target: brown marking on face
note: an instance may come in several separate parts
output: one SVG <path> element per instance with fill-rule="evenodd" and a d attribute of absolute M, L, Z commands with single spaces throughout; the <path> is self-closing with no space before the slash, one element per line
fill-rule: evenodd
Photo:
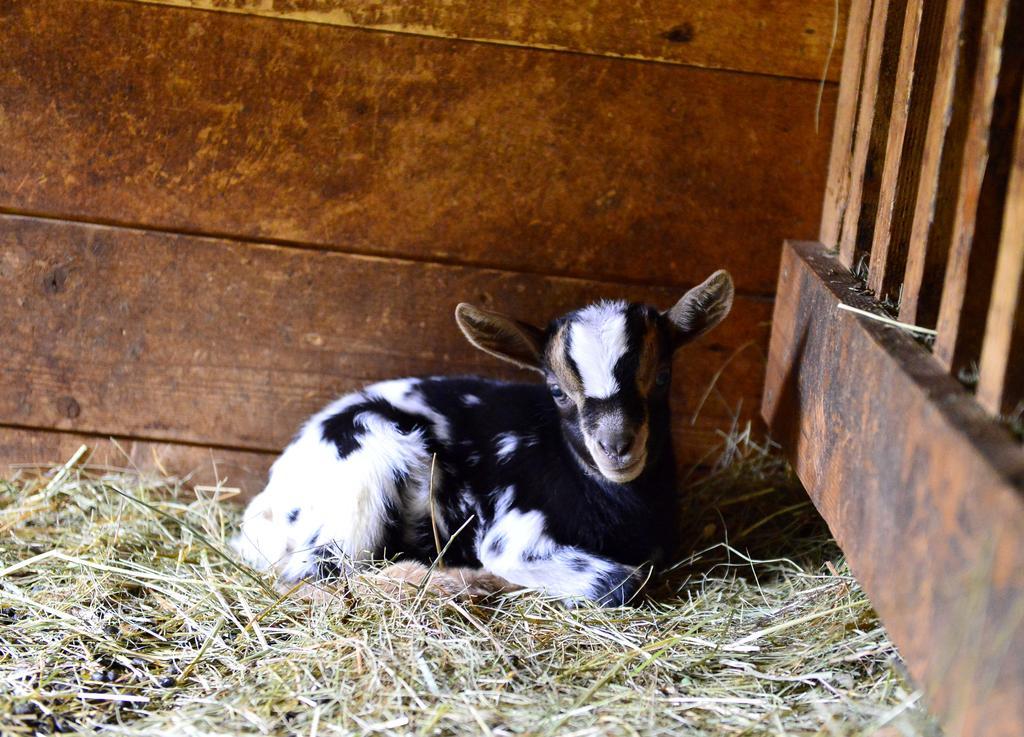
<path fill-rule="evenodd" d="M 645 316 L 644 333 L 640 348 L 640 353 L 636 375 L 636 388 L 644 404 L 644 417 L 636 428 L 635 448 L 645 448 L 649 434 L 649 414 L 647 410 L 648 399 L 655 386 L 655 381 L 662 364 L 662 356 L 660 339 L 656 324 L 651 320 L 650 316 Z"/>
<path fill-rule="evenodd" d="M 570 366 L 567 358 L 566 337 L 569 326 L 568 322 L 561 325 L 548 343 L 546 359 L 559 384 L 563 391 L 577 401 L 583 397 L 583 385 L 577 378 Z"/>
<path fill-rule="evenodd" d="M 636 378 L 636 387 L 641 397 L 646 401 L 654 385 L 655 379 L 662 362 L 659 337 L 656 325 L 651 320 L 649 316 L 645 316 L 645 331 L 640 350 L 640 354 Z"/>

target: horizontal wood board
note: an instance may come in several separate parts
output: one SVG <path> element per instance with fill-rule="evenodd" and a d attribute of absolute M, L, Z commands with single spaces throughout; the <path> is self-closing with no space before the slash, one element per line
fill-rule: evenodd
<path fill-rule="evenodd" d="M 249 14 L 347 27 L 572 51 L 811 79 L 837 80 L 848 0 L 832 3 L 803 0 L 778 0 L 767 5 L 761 0 L 691 0 L 685 4 L 666 0 L 604 0 L 582 3 L 571 0 L 457 0 L 445 2 L 412 2 L 397 0 L 369 3 L 356 0 L 138 0 L 159 4 Z"/>
<path fill-rule="evenodd" d="M 532 374 L 512 370 L 469 346 L 455 325 L 452 312 L 459 301 L 468 301 L 541 322 L 600 297 L 626 297 L 668 308 L 683 292 L 671 287 L 634 287 L 590 281 L 387 259 L 10 216 L 0 217 L 0 322 L 10 327 L 0 334 L 0 424 L 269 451 L 282 449 L 307 416 L 338 394 L 374 380 L 410 375 L 474 373 L 532 381 Z M 675 436 L 683 465 L 706 461 L 741 406 L 740 420 L 751 418 L 760 392 L 770 301 L 740 297 L 724 325 L 677 356 Z M 702 407 L 695 425 L 690 421 L 698 406 Z"/>
<path fill-rule="evenodd" d="M 781 238 L 816 234 L 835 102 L 835 85 L 824 88 L 818 129 L 814 124 L 819 85 L 807 81 L 420 37 L 113 0 L 7 0 L 0 9 L 0 211 L 313 246 L 327 249 L 636 283 L 687 285 L 720 267 L 730 268 L 742 293 L 766 295 L 773 291 Z"/>
<path fill-rule="evenodd" d="M 102 472 L 129 472 L 163 479 L 169 476 L 181 480 L 187 489 L 192 490 L 197 486 L 220 486 L 224 493 L 240 500 L 248 499 L 261 491 L 266 482 L 266 475 L 275 454 L 94 435 L 0 426 L 0 478 L 12 478 L 18 474 L 33 474 L 68 462 L 83 444 L 88 448 L 87 454 L 76 467 Z"/>
<path fill-rule="evenodd" d="M 840 302 L 871 310 L 874 304 L 857 289 L 857 280 L 817 243 L 789 243 L 784 251 L 772 333 L 763 408 L 764 417 L 832 530 L 934 712 L 943 720 L 947 734 L 1009 737 L 1024 733 L 1024 568 L 1024 451 L 918 343 L 902 332 L 838 309 Z"/>

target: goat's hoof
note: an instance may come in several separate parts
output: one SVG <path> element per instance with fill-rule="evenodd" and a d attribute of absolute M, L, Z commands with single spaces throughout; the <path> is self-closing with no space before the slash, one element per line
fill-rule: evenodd
<path fill-rule="evenodd" d="M 615 571 L 602 575 L 600 583 L 597 589 L 597 595 L 593 598 L 598 605 L 605 607 L 622 607 L 634 601 L 644 579 L 641 571 L 630 568 L 625 571 Z"/>

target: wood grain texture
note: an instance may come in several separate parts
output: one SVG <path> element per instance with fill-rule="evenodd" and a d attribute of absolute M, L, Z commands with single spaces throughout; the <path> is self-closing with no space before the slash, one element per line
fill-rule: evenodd
<path fill-rule="evenodd" d="M 840 235 L 839 248 L 843 264 L 855 265 L 868 250 L 871 242 L 886 148 L 900 44 L 907 0 L 873 0 L 868 43 L 865 53 L 857 119 L 855 128 L 848 198 Z"/>
<path fill-rule="evenodd" d="M 773 328 L 763 409 L 765 418 L 838 541 L 920 688 L 930 710 L 944 722 L 945 734 L 981 737 L 1013 737 L 1024 733 L 1024 566 L 1024 449 L 984 413 L 967 391 L 941 368 L 921 345 L 900 331 L 837 309 L 840 302 L 871 310 L 876 305 L 857 290 L 857 280 L 817 244 L 789 244 L 784 251 Z"/>
<path fill-rule="evenodd" d="M 992 413 L 1008 415 L 1017 411 L 1024 400 L 1024 100 L 1018 114 L 1012 162 L 1006 192 L 1006 200 L 992 295 L 979 367 L 979 381 L 976 393 L 979 402 Z"/>
<path fill-rule="evenodd" d="M 987 3 L 983 23 L 958 195 L 954 217 L 953 234 L 937 325 L 938 332 L 933 353 L 948 370 L 958 374 L 979 360 L 986 319 L 989 309 L 1017 120 L 1020 110 L 1022 82 L 1024 78 L 1024 0 L 993 0 Z"/>
<path fill-rule="evenodd" d="M 782 237 L 816 232 L 834 96 L 826 89 L 820 134 L 814 131 L 815 83 L 381 33 L 106 0 L 10 0 L 0 27 L 0 210 L 188 232 L 304 243 L 327 249 L 640 283 L 692 284 L 722 265 L 729 268 L 744 293 L 771 294 Z"/>
<path fill-rule="evenodd" d="M 607 283 L 378 258 L 6 216 L 0 219 L 0 322 L 12 328 L 0 334 L 0 423 L 265 451 L 280 450 L 307 416 L 337 395 L 378 379 L 420 375 L 477 373 L 531 381 L 534 374 L 512 370 L 469 346 L 452 318 L 457 302 L 469 301 L 541 323 L 600 297 L 628 297 L 668 308 L 682 293 L 678 288 L 630 287 Z M 717 445 L 741 403 L 740 422 L 753 416 L 760 390 L 770 302 L 738 297 L 731 317 L 714 333 L 679 354 L 675 390 L 675 435 L 683 464 L 696 462 Z M 690 417 L 702 403 L 699 420 L 692 426 Z M 706 402 L 701 397 L 714 384 Z"/>
<path fill-rule="evenodd" d="M 900 321 L 932 328 L 936 325 L 952 233 L 960 182 L 960 175 L 970 116 L 970 98 L 977 62 L 984 3 L 964 0 L 948 0 L 936 77 L 923 154 L 899 315 Z"/>
<path fill-rule="evenodd" d="M 819 236 L 819 240 L 831 248 L 837 248 L 849 193 L 854 136 L 859 104 L 863 64 L 872 9 L 872 0 L 852 0 L 846 30 L 843 62 L 833 129 L 833 135 Z"/>
<path fill-rule="evenodd" d="M 946 0 L 908 0 L 899 53 L 884 165 L 881 177 L 878 205 L 874 227 L 868 275 L 868 286 L 880 300 L 898 301 L 902 290 L 911 233 L 913 207 L 916 200 L 924 146 L 939 55 Z"/>
<path fill-rule="evenodd" d="M 596 54 L 813 79 L 836 79 L 842 52 L 842 34 L 838 35 L 827 72 L 825 67 L 835 27 L 843 28 L 848 0 L 836 3 L 807 0 L 779 0 L 768 5 L 761 0 L 692 0 L 684 4 L 667 0 L 600 0 L 584 3 L 567 0 L 459 0 L 440 2 L 391 0 L 369 3 L 357 0 L 139 0 L 144 2 L 258 15 L 339 26 Z"/>
<path fill-rule="evenodd" d="M 67 462 L 83 444 L 90 448 L 84 464 L 95 470 L 123 471 L 181 479 L 187 489 L 220 484 L 225 489 L 237 489 L 238 500 L 248 499 L 260 492 L 265 484 L 267 471 L 275 458 L 273 454 L 149 441 L 76 433 L 0 426 L 0 477 L 11 478 L 19 472 L 34 472 L 40 467 L 56 466 Z"/>

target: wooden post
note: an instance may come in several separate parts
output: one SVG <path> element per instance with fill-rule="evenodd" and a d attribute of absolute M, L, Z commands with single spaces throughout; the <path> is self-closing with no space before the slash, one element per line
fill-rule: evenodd
<path fill-rule="evenodd" d="M 936 324 L 950 244 L 970 111 L 970 100 L 976 68 L 984 3 L 973 0 L 948 0 L 919 182 L 899 316 L 900 321 L 932 328 Z"/>
<path fill-rule="evenodd" d="M 913 206 L 916 199 L 926 130 L 940 47 L 946 0 L 909 0 L 907 5 L 897 71 L 885 160 L 871 250 L 868 285 L 880 300 L 897 297 L 902 286 L 911 231 Z"/>
<path fill-rule="evenodd" d="M 851 174 L 847 206 L 843 219 L 839 247 L 841 260 L 844 264 L 855 265 L 870 243 L 877 206 L 881 173 L 884 163 L 895 80 L 897 58 L 907 0 L 874 0 L 867 49 L 865 58 L 851 167 Z"/>
<path fill-rule="evenodd" d="M 1016 122 L 1020 102 L 1021 80 L 1024 62 L 1024 0 L 992 0 L 986 4 L 981 41 L 953 231 L 954 235 L 943 289 L 934 354 L 948 371 L 957 373 L 979 359 L 984 327 L 989 308 Z"/>
<path fill-rule="evenodd" d="M 1015 412 L 1024 397 L 1024 113 L 1018 117 L 1013 158 L 1006 194 L 1006 203 L 997 264 L 980 363 L 980 371 L 977 398 L 986 409 L 995 414 Z"/>
<path fill-rule="evenodd" d="M 833 133 L 833 137 L 819 239 L 830 248 L 837 248 L 842 221 L 846 207 L 850 184 L 853 136 L 860 96 L 862 70 L 872 5 L 871 0 L 852 0 L 849 13 L 839 91 Z"/>

